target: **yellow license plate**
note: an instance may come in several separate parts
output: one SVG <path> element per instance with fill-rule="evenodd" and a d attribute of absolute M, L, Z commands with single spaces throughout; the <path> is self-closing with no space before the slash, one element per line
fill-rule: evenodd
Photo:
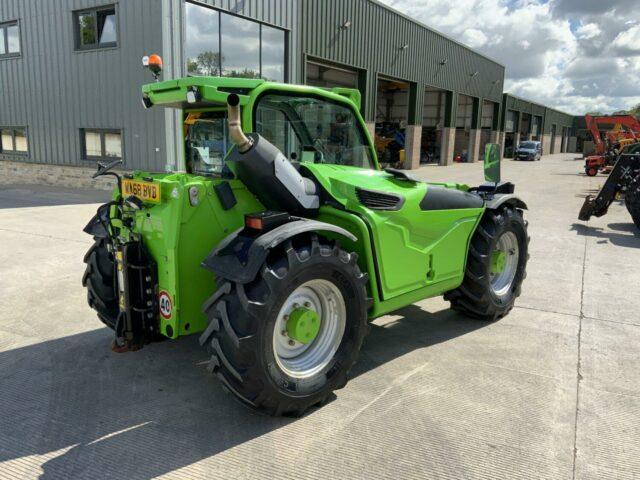
<path fill-rule="evenodd" d="M 128 179 L 124 179 L 122 183 L 124 197 L 132 195 L 144 201 L 155 203 L 159 203 L 161 200 L 161 192 L 160 185 L 152 182 L 140 181 Z"/>

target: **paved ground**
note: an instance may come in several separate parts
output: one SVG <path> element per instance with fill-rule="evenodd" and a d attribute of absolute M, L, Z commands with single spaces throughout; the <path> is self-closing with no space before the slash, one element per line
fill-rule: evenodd
<path fill-rule="evenodd" d="M 583 196 L 604 181 L 580 176 L 581 162 L 560 154 L 535 163 L 504 162 L 504 177 L 513 180 L 530 207 L 531 258 L 522 296 L 510 316 L 495 324 L 481 324 L 453 314 L 441 299 L 431 299 L 376 321 L 349 383 L 330 404 L 298 420 L 269 418 L 251 413 L 228 397 L 200 363 L 206 358 L 194 338 L 152 345 L 134 354 L 112 354 L 108 348 L 111 336 L 86 305 L 80 281 L 83 269 L 82 258 L 91 241 L 80 230 L 105 195 L 101 192 L 70 193 L 60 189 L 40 187 L 0 187 L 0 478 L 84 478 L 145 479 L 158 476 L 177 478 L 537 478 L 560 479 L 640 478 L 640 238 L 623 206 L 614 204 L 609 215 L 585 224 L 575 219 Z M 449 168 L 425 167 L 418 172 L 423 178 L 478 183 L 481 179 L 481 165 L 458 165 Z"/>

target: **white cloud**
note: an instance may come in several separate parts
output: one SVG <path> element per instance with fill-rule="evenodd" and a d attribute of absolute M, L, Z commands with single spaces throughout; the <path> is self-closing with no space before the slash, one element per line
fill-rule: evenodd
<path fill-rule="evenodd" d="M 576 32 L 579 38 L 586 39 L 591 39 L 601 34 L 601 31 L 598 25 L 594 23 L 587 23 L 589 24 L 582 25 L 578 28 Z"/>
<path fill-rule="evenodd" d="M 606 111 L 629 108 L 640 101 L 640 13 L 640 0 L 486 0 L 458 0 L 452 8 L 450 0 L 381 0 L 391 6 L 497 60 L 506 66 L 505 91 L 577 114 L 596 109 Z"/>
<path fill-rule="evenodd" d="M 635 25 L 627 30 L 619 33 L 613 41 L 613 47 L 617 49 L 620 52 L 626 52 L 631 55 L 640 55 L 640 25 Z"/>
<path fill-rule="evenodd" d="M 462 35 L 462 41 L 473 48 L 478 48 L 484 46 L 487 42 L 488 38 L 482 31 L 474 28 L 472 28 L 464 31 Z"/>

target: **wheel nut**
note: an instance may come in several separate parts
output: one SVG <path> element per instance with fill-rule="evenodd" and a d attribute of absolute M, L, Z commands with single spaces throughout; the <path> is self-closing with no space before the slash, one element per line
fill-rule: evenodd
<path fill-rule="evenodd" d="M 306 308 L 310 308 L 311 307 L 311 303 L 307 301 L 307 302 L 304 303 L 304 305 Z"/>
<path fill-rule="evenodd" d="M 295 345 L 295 341 L 291 339 L 288 342 L 289 346 L 293 346 Z"/>
<path fill-rule="evenodd" d="M 284 314 L 283 319 L 285 322 L 289 320 L 289 315 L 285 315 Z"/>
<path fill-rule="evenodd" d="M 293 303 L 293 308 L 295 309 L 299 308 L 299 304 L 297 303 Z"/>
<path fill-rule="evenodd" d="M 287 336 L 287 334 L 288 334 L 286 330 L 282 330 L 281 333 L 283 336 Z"/>

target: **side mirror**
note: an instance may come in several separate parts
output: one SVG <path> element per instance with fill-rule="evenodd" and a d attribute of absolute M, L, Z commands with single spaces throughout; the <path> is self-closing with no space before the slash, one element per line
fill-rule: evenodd
<path fill-rule="evenodd" d="M 501 178 L 500 157 L 500 148 L 499 144 L 492 143 L 488 143 L 485 148 L 484 163 L 484 171 L 485 181 L 497 184 L 499 183 Z"/>

